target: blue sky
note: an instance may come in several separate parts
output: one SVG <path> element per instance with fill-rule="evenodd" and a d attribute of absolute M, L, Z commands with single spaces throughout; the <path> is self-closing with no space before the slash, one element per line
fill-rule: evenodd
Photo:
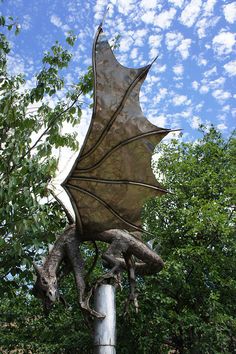
<path fill-rule="evenodd" d="M 71 0 L 5 0 L 1 6 L 1 12 L 6 15 L 10 15 L 17 19 L 21 26 L 21 34 L 18 38 L 11 37 L 13 50 L 9 59 L 9 68 L 14 73 L 25 72 L 29 86 L 34 85 L 35 75 L 41 66 L 41 60 L 44 51 L 49 49 L 56 39 L 64 44 L 67 31 L 72 30 L 79 36 L 73 51 L 73 60 L 65 75 L 68 85 L 77 81 L 79 76 L 91 63 L 91 50 L 93 37 L 97 27 L 101 20 L 108 4 L 109 9 L 104 26 L 105 31 L 109 39 L 114 38 L 117 34 L 121 35 L 120 46 L 115 53 L 122 64 L 131 67 L 138 67 L 148 64 L 156 55 L 160 55 L 152 68 L 141 92 L 141 103 L 146 116 L 156 125 L 168 128 L 182 128 L 186 139 L 194 139 L 197 135 L 197 128 L 199 123 L 209 124 L 213 123 L 228 136 L 235 126 L 236 109 L 235 104 L 236 93 L 235 89 L 236 65 L 235 50 L 236 36 L 234 32 L 236 17 L 236 3 L 231 0 L 167 0 L 114 0 L 110 1 L 104 0 L 91 1 Z M 84 115 L 86 122 L 81 129 L 86 130 L 90 113 L 85 106 Z"/>

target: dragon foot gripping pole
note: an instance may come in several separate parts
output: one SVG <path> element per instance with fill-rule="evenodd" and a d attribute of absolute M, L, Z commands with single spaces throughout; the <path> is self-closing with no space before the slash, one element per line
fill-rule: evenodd
<path fill-rule="evenodd" d="M 115 294 L 115 286 L 108 284 L 102 284 L 97 287 L 95 291 L 95 310 L 100 313 L 104 314 L 106 317 L 103 319 L 95 319 L 94 334 L 94 354 L 116 354 L 116 317 Z"/>

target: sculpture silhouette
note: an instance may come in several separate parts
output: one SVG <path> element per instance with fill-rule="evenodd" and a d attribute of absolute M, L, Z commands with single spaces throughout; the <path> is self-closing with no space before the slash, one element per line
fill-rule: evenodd
<path fill-rule="evenodd" d="M 160 257 L 143 242 L 141 236 L 142 231 L 140 216 L 142 207 L 147 198 L 164 195 L 167 191 L 156 181 L 151 168 L 151 157 L 155 147 L 171 130 L 157 127 L 148 121 L 143 115 L 139 101 L 139 95 L 140 89 L 152 64 L 138 69 L 126 68 L 117 61 L 100 25 L 94 40 L 93 48 L 94 100 L 92 118 L 85 140 L 73 167 L 68 176 L 62 185 L 70 197 L 76 217 L 75 224 L 70 226 L 58 239 L 47 257 L 43 267 L 36 267 L 38 278 L 34 288 L 34 294 L 43 300 L 45 310 L 49 310 L 55 299 L 59 297 L 58 286 L 60 267 L 63 262 L 67 264 L 67 270 L 73 269 L 79 294 L 79 300 L 81 307 L 88 310 L 93 316 L 103 317 L 90 308 L 89 303 L 91 292 L 85 297 L 84 267 L 80 251 L 80 243 L 88 241 L 101 241 L 111 244 L 102 256 L 103 260 L 111 270 L 98 281 L 113 277 L 127 269 L 130 282 L 130 300 L 138 307 L 135 289 L 135 273 L 143 275 L 156 273 L 162 269 L 163 263 Z M 47 284 L 41 284 L 46 274 Z M 50 290 L 54 295 L 50 296 Z"/>

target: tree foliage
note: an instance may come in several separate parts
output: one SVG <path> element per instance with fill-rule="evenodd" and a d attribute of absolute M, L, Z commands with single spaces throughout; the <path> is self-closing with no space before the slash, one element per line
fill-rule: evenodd
<path fill-rule="evenodd" d="M 36 84 L 32 89 L 26 89 L 24 75 L 13 75 L 9 73 L 7 59 L 11 49 L 7 37 L 7 31 L 14 27 L 18 28 L 11 17 L 7 19 L 2 15 L 0 23 L 2 28 L 0 46 L 0 133 L 1 137 L 0 146 L 0 195 L 1 235 L 0 246 L 2 255 L 0 259 L 1 283 L 1 292 L 22 286 L 22 282 L 31 280 L 30 268 L 36 251 L 44 249 L 46 245 L 65 224 L 65 218 L 62 214 L 60 208 L 50 195 L 48 187 L 50 181 L 55 175 L 57 167 L 57 160 L 53 154 L 53 150 L 66 146 L 72 149 L 79 149 L 74 133 L 62 134 L 62 127 L 65 122 L 74 126 L 79 122 L 81 115 L 81 102 L 77 99 L 91 91 L 92 83 L 92 75 L 91 70 L 80 78 L 79 84 L 74 85 L 73 90 L 66 92 L 63 99 L 58 99 L 58 92 L 63 92 L 65 82 L 61 72 L 68 66 L 72 56 L 69 50 L 63 48 L 57 41 L 50 51 L 45 54 L 42 60 L 42 70 L 36 74 Z M 66 42 L 73 45 L 75 38 L 71 32 Z"/>
<path fill-rule="evenodd" d="M 165 198 L 151 200 L 146 207 L 145 220 L 149 231 L 156 234 L 156 240 L 154 244 L 166 263 L 164 271 L 150 281 L 146 279 L 142 287 L 143 308 L 142 313 L 145 322 L 152 323 L 147 335 L 143 335 L 140 331 L 138 337 L 147 342 L 150 349 L 142 352 L 152 352 L 159 342 L 159 353 L 166 353 L 171 346 L 178 353 L 232 353 L 235 349 L 235 312 L 234 299 L 236 294 L 235 279 L 236 270 L 235 255 L 235 169 L 236 143 L 234 134 L 226 141 L 215 128 L 211 127 L 209 131 L 202 128 L 203 137 L 193 143 L 180 143 L 176 140 L 160 147 L 162 154 L 156 166 L 158 172 L 163 178 L 163 182 L 170 192 Z M 153 311 L 149 308 L 151 303 L 153 307 Z"/>

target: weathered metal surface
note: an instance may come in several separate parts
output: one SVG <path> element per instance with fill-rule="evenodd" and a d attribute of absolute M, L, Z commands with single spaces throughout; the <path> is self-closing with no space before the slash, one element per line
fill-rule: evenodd
<path fill-rule="evenodd" d="M 103 320 L 95 319 L 94 336 L 94 354 L 116 354 L 116 318 L 115 295 L 115 286 L 107 284 L 102 284 L 96 289 L 95 294 L 95 309 L 97 312 L 107 315 Z"/>
<path fill-rule="evenodd" d="M 149 70 L 151 65 L 138 69 L 126 68 L 117 61 L 100 26 L 95 37 L 93 49 L 94 95 L 94 103 L 92 119 L 84 144 L 74 165 L 63 185 L 70 197 L 76 214 L 76 222 L 82 234 L 90 233 L 92 238 L 93 233 L 113 228 L 124 228 L 130 231 L 141 228 L 140 214 L 143 204 L 150 197 L 163 194 L 167 192 L 157 183 L 151 168 L 151 156 L 154 148 L 170 130 L 156 127 L 145 118 L 140 107 L 139 94 L 141 86 Z"/>

